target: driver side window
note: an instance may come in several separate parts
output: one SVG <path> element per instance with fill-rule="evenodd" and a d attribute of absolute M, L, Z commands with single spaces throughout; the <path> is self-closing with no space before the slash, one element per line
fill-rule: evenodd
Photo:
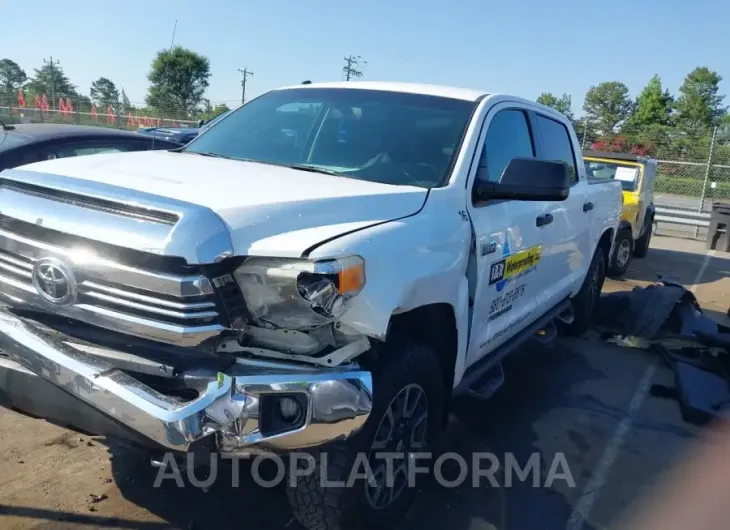
<path fill-rule="evenodd" d="M 491 121 L 481 154 L 476 176 L 477 180 L 496 182 L 500 180 L 502 174 L 511 160 L 515 158 L 534 157 L 535 153 L 534 146 L 526 113 L 516 109 L 507 109 L 498 112 Z"/>

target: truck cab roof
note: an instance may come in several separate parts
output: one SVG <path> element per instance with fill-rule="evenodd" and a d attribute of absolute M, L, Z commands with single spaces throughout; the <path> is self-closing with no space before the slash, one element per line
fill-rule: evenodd
<path fill-rule="evenodd" d="M 299 84 L 281 88 L 275 90 L 300 89 L 307 90 L 312 89 L 333 88 L 350 89 L 373 90 L 417 94 L 444 97 L 469 101 L 477 101 L 490 94 L 483 91 L 471 89 L 436 85 L 412 83 L 373 81 L 344 81 L 340 82 L 310 83 L 305 85 Z"/>

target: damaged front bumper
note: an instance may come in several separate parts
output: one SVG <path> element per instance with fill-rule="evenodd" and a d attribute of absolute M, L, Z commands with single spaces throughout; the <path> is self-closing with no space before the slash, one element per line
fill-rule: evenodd
<path fill-rule="evenodd" d="M 75 425 L 74 416 L 88 419 L 88 415 L 78 411 L 89 407 L 139 438 L 171 450 L 188 451 L 198 440 L 213 440 L 221 453 L 280 452 L 311 447 L 351 436 L 366 422 L 372 407 L 372 374 L 355 367 L 321 368 L 290 363 L 239 359 L 228 369 L 206 380 L 195 398 L 186 401 L 157 391 L 104 359 L 72 347 L 62 334 L 55 334 L 27 319 L 0 308 L 0 352 L 7 357 L 0 359 L 0 392 L 19 408 L 54 421 Z M 61 389 L 65 403 L 78 403 L 79 410 L 67 405 L 61 411 L 58 398 L 51 398 L 42 407 L 33 395 L 44 391 Z M 296 413 L 282 421 L 280 401 L 286 397 Z M 45 406 L 56 407 L 46 415 Z"/>

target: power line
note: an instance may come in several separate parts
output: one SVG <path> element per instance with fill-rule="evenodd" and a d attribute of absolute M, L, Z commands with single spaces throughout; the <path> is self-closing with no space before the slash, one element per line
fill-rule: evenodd
<path fill-rule="evenodd" d="M 254 72 L 247 70 L 246 66 L 242 71 L 239 67 L 238 71 L 242 73 L 242 79 L 241 86 L 242 84 L 241 104 L 245 103 L 246 84 L 248 76 L 254 77 Z"/>
<path fill-rule="evenodd" d="M 48 64 L 50 71 L 51 96 L 51 104 L 55 110 L 56 103 L 55 102 L 55 77 L 54 66 L 59 64 L 61 62 L 56 59 L 55 64 L 51 55 L 49 60 L 43 59 L 44 64 Z"/>
<path fill-rule="evenodd" d="M 360 78 L 363 74 L 362 70 L 358 69 L 361 63 L 366 64 L 368 63 L 360 56 L 354 56 L 350 55 L 350 56 L 344 58 L 346 63 L 343 69 L 345 76 L 346 81 L 350 81 L 352 77 L 353 78 Z"/>

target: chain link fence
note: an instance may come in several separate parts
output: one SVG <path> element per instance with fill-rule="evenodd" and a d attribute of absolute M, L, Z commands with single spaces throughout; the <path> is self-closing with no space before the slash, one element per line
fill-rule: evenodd
<path fill-rule="evenodd" d="M 714 201 L 730 201 L 730 130 L 721 126 L 708 131 L 691 133 L 667 126 L 656 126 L 646 130 L 623 131 L 619 134 L 604 136 L 596 135 L 579 128 L 578 133 L 584 149 L 635 154 L 657 159 L 658 165 L 654 193 L 654 202 L 659 207 L 690 212 L 709 212 Z M 706 229 L 664 223 L 660 228 L 672 235 L 695 237 L 704 237 Z"/>
<path fill-rule="evenodd" d="M 29 94 L 16 98 L 0 97 L 0 119 L 7 124 L 18 123 L 61 123 L 109 127 L 134 130 L 143 127 L 197 127 L 201 120 L 207 119 L 236 106 L 239 102 L 207 102 L 203 107 L 192 112 L 181 112 L 174 103 L 160 105 L 160 108 L 149 108 L 145 104 L 133 103 L 124 104 L 120 102 L 108 103 L 94 103 L 87 97 L 66 98 L 58 97 L 53 102 L 46 96 L 38 96 Z"/>

